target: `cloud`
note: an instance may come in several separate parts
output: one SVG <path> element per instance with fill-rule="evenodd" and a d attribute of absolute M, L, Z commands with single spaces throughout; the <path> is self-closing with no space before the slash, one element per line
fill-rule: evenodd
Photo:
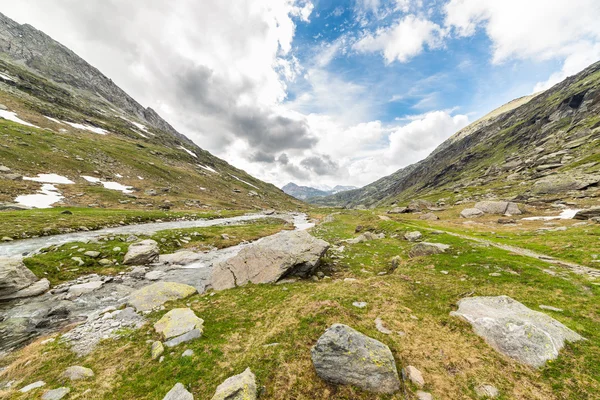
<path fill-rule="evenodd" d="M 319 176 L 324 175 L 334 175 L 338 171 L 339 167 L 337 163 L 332 160 L 330 156 L 324 155 L 314 155 L 306 158 L 302 160 L 300 164 L 304 167 L 314 172 Z"/>
<path fill-rule="evenodd" d="M 385 28 L 379 28 L 374 34 L 368 33 L 353 45 L 353 48 L 360 53 L 366 53 L 381 52 L 388 64 L 397 61 L 404 63 L 423 52 L 426 47 L 433 49 L 440 47 L 442 43 L 443 32 L 439 26 L 433 22 L 414 15 L 408 15 L 395 22 L 392 26 Z"/>
<path fill-rule="evenodd" d="M 536 84 L 534 90 L 538 91 L 549 87 L 565 77 L 578 71 L 598 59 L 600 39 L 600 2 L 593 0 L 552 1 L 544 0 L 505 0 L 501 1 L 491 0 L 451 0 L 444 8 L 446 26 L 453 29 L 456 35 L 460 37 L 473 36 L 481 27 L 493 43 L 493 63 L 501 63 L 512 59 L 542 61 L 556 59 L 563 61 L 563 66 L 546 81 Z"/>

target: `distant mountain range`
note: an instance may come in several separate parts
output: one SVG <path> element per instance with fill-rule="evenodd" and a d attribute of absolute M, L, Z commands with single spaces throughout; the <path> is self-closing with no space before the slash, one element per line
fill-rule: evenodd
<path fill-rule="evenodd" d="M 357 187 L 353 186 L 348 186 L 336 185 L 333 189 L 327 190 L 323 190 L 311 187 L 305 186 L 299 186 L 294 183 L 290 182 L 282 188 L 285 193 L 294 197 L 301 200 L 305 200 L 317 197 L 323 197 L 333 195 L 342 192 L 357 189 Z"/>

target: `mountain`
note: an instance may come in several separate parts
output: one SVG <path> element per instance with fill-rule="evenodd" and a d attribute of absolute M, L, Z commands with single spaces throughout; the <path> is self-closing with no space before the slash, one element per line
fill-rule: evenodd
<path fill-rule="evenodd" d="M 567 197 L 598 196 L 598 184 L 600 180 L 600 95 L 600 61 L 542 93 L 514 100 L 473 123 L 449 138 L 426 158 L 362 188 L 310 201 L 316 204 L 353 207 L 358 205 L 373 206 L 387 206 L 419 197 L 432 200 L 453 201 L 475 200 L 487 197 L 510 198 L 525 202 L 550 201 Z"/>
<path fill-rule="evenodd" d="M 0 173 L 0 202 L 13 202 L 17 197 L 34 194 L 40 190 L 41 183 L 53 184 L 52 180 L 36 182 L 21 177 L 34 177 L 38 174 L 56 174 L 73 183 L 50 188 L 59 197 L 63 196 L 58 205 L 133 208 L 174 207 L 181 209 L 194 208 L 225 208 L 248 209 L 302 207 L 301 203 L 285 194 L 278 188 L 257 179 L 200 148 L 165 121 L 152 108 L 145 108 L 102 73 L 64 46 L 30 25 L 22 25 L 0 14 L 0 117 L 0 131 L 3 137 L 0 149 L 0 160 L 6 173 Z"/>
<path fill-rule="evenodd" d="M 329 190 L 322 190 L 311 187 L 305 186 L 299 186 L 292 182 L 291 182 L 281 188 L 285 193 L 294 197 L 301 200 L 305 200 L 312 199 L 318 197 L 330 196 L 331 195 L 350 190 L 358 189 L 353 186 L 348 186 L 336 185 L 333 189 Z"/>

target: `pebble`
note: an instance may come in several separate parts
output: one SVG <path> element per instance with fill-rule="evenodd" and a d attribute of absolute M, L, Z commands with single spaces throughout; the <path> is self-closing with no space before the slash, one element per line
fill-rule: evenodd
<path fill-rule="evenodd" d="M 380 318 L 376 318 L 375 321 L 376 329 L 380 332 L 387 335 L 392 334 L 392 331 L 388 329 L 384 326 L 383 322 Z"/>
<path fill-rule="evenodd" d="M 361 309 L 366 307 L 368 303 L 366 302 L 353 302 L 352 304 L 354 307 L 361 308 Z"/>
<path fill-rule="evenodd" d="M 422 388 L 425 384 L 425 382 L 421 372 L 415 367 L 410 365 L 406 367 L 405 366 L 404 373 L 409 380 L 414 384 Z"/>
<path fill-rule="evenodd" d="M 182 354 L 182 357 L 190 357 L 194 355 L 194 351 L 190 349 L 185 350 Z"/>

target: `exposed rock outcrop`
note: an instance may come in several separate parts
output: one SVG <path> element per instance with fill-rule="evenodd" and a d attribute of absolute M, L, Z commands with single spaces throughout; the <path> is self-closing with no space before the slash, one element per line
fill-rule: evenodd
<path fill-rule="evenodd" d="M 243 373 L 230 377 L 217 387 L 215 394 L 212 398 L 212 400 L 257 400 L 257 388 L 255 376 L 248 367 Z"/>
<path fill-rule="evenodd" d="M 168 301 L 176 300 L 188 297 L 196 293 L 197 289 L 191 286 L 174 282 L 158 282 L 144 287 L 132 293 L 129 297 L 128 304 L 132 306 L 138 311 L 148 311 L 161 305 Z"/>

